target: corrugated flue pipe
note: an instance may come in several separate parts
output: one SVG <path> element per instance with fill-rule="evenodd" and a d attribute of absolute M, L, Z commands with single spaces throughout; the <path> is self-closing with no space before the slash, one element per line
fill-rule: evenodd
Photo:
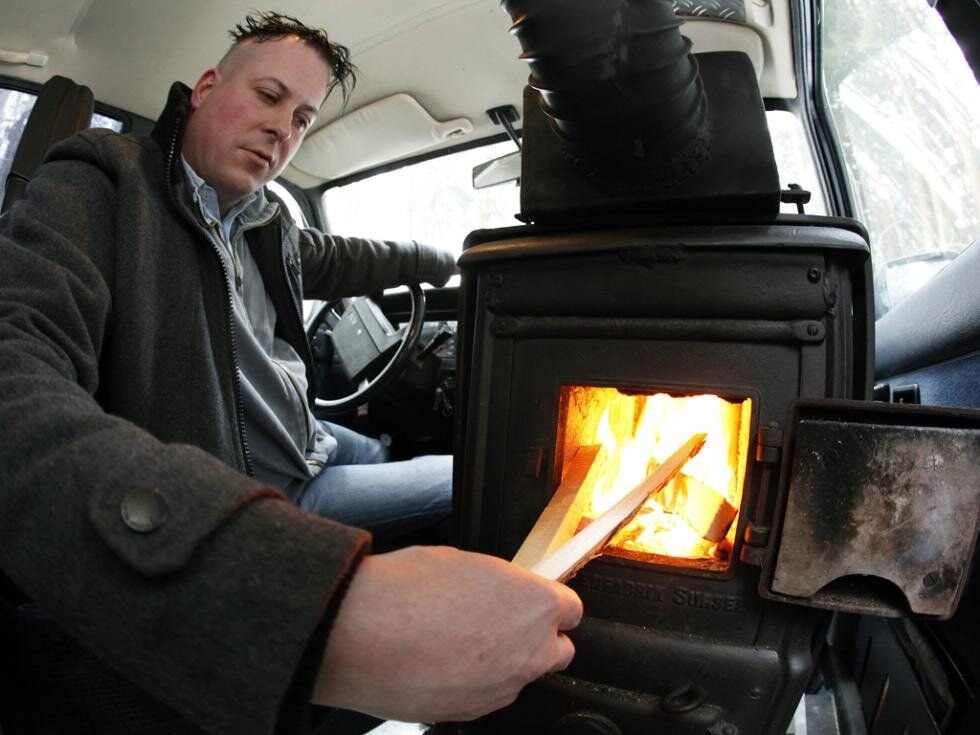
<path fill-rule="evenodd" d="M 663 186 L 684 179 L 698 169 L 710 151 L 709 110 L 689 40 L 680 33 L 681 20 L 675 14 L 670 0 L 501 0 L 501 6 L 510 15 L 523 51 L 521 58 L 529 62 L 531 73 L 529 83 L 539 94 L 541 109 L 550 119 L 551 128 L 560 136 L 565 153 L 585 172 L 610 182 L 628 180 L 631 186 Z"/>

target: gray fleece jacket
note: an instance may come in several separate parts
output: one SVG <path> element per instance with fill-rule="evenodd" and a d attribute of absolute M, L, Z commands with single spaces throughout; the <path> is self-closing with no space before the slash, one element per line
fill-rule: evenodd
<path fill-rule="evenodd" d="M 293 730 L 294 706 L 308 694 L 326 633 L 346 583 L 370 543 L 366 533 L 306 514 L 247 475 L 250 460 L 244 441 L 228 287 L 219 256 L 198 222 L 178 168 L 188 89 L 176 84 L 152 136 L 139 138 L 92 130 L 55 147 L 23 198 L 0 222 L 0 570 L 87 650 L 153 698 L 209 732 L 248 734 Z M 248 238 L 278 313 L 282 334 L 310 362 L 298 310 L 301 297 L 335 298 L 411 281 L 444 282 L 453 267 L 450 258 L 419 245 L 337 237 L 297 229 L 284 213 Z M 150 722 L 156 714 L 149 706 L 139 711 Z"/>

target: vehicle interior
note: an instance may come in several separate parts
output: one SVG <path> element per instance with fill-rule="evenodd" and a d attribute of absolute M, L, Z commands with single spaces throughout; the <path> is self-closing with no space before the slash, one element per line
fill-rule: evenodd
<path fill-rule="evenodd" d="M 772 143 L 780 190 L 779 218 L 802 215 L 854 219 L 868 235 L 873 276 L 873 379 L 866 400 L 980 410 L 980 149 L 980 3 L 972 0 L 673 0 L 693 53 L 740 52 L 751 62 Z M 351 98 L 329 97 L 294 159 L 270 191 L 299 223 L 331 233 L 430 243 L 459 256 L 482 239 L 469 233 L 534 224 L 534 214 L 522 213 L 522 149 L 530 68 L 507 3 L 496 0 L 285 0 L 270 8 L 298 17 L 348 47 L 359 74 Z M 0 0 L 0 194 L 5 212 L 27 185 L 49 145 L 85 127 L 110 127 L 122 133 L 146 134 L 160 112 L 172 81 L 192 83 L 228 49 L 228 30 L 256 6 L 234 0 L 151 2 L 147 0 Z M 465 429 L 460 410 L 466 400 L 457 371 L 458 334 L 466 329 L 466 269 L 443 287 L 400 288 L 334 303 L 306 302 L 303 315 L 319 373 L 317 414 L 390 442 L 392 458 L 459 452 Z M 783 731 L 798 733 L 975 733 L 979 719 L 980 647 L 975 629 L 980 609 L 980 586 L 975 565 L 954 616 L 943 620 L 836 613 L 800 704 Z M 381 723 L 337 715 L 335 732 L 366 732 Z M 441 526 L 415 541 L 455 542 L 454 528 Z M 2 735 L 18 732 L 0 718 Z M 554 732 L 609 732 L 600 728 Z"/>

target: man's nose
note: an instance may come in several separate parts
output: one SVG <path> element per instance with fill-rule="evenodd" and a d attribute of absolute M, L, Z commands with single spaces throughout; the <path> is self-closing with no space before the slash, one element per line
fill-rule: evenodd
<path fill-rule="evenodd" d="M 284 142 L 290 139 L 292 134 L 291 115 L 284 111 L 277 111 L 267 121 L 266 129 L 279 140 Z"/>

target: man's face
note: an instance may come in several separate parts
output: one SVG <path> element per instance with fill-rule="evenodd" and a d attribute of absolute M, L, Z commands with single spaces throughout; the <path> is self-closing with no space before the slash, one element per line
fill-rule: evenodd
<path fill-rule="evenodd" d="M 235 47 L 217 68 L 205 71 L 192 92 L 190 116 L 181 151 L 194 170 L 217 191 L 222 215 L 236 203 L 279 175 L 294 155 L 325 98 L 331 79 L 329 67 L 319 54 L 295 36 L 262 42 L 246 41 Z"/>

